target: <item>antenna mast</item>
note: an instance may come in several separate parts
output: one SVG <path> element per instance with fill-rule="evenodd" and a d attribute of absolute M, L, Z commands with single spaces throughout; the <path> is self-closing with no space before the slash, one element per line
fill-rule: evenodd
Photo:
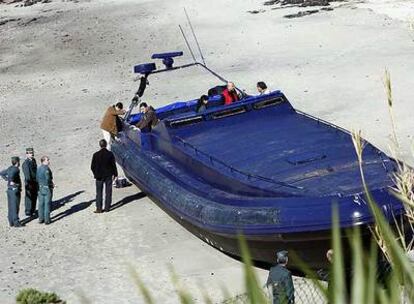
<path fill-rule="evenodd" d="M 179 26 L 180 30 L 182 35 L 189 50 L 194 61 L 195 62 L 197 62 L 194 54 L 191 48 L 186 36 L 185 35 L 185 34 L 180 24 Z"/>
<path fill-rule="evenodd" d="M 206 66 L 205 60 L 202 52 L 197 38 L 188 14 L 185 8 L 184 7 L 184 11 L 189 25 L 193 36 L 197 46 L 199 52 L 204 65 Z"/>

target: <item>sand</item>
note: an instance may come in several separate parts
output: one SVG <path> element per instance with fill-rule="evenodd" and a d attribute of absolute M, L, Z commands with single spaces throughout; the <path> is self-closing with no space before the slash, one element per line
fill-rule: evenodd
<path fill-rule="evenodd" d="M 133 80 L 132 65 L 148 61 L 153 52 L 184 50 L 186 55 L 177 61 L 182 63 L 191 61 L 177 25 L 185 23 L 182 7 L 186 7 L 193 20 L 208 65 L 250 92 L 254 92 L 257 80 L 265 80 L 272 89 L 282 89 L 295 107 L 348 129 L 361 129 L 365 138 L 389 154 L 391 128 L 382 80 L 385 66 L 391 71 L 395 101 L 394 109 L 402 159 L 413 164 L 411 150 L 414 109 L 413 105 L 414 32 L 410 26 L 410 18 L 413 14 L 413 1 L 343 2 L 333 4 L 334 11 L 323 11 L 300 18 L 287 19 L 282 16 L 306 9 L 294 7 L 275 9 L 255 0 L 241 1 L 233 0 L 129 1 L 123 0 L 57 1 L 25 7 L 0 4 L 0 167 L 8 167 L 10 155 L 24 155 L 25 147 L 34 146 L 37 157 L 49 154 L 56 181 L 54 223 L 48 227 L 31 220 L 23 229 L 8 229 L 6 218 L 5 182 L 0 184 L 0 303 L 12 303 L 17 291 L 28 286 L 56 292 L 70 303 L 80 303 L 83 296 L 93 303 L 141 303 L 142 299 L 129 274 L 129 267 L 136 269 L 159 303 L 178 303 L 167 266 L 171 264 L 198 302 L 202 298 L 198 288 L 201 284 L 218 303 L 222 297 L 221 286 L 226 286 L 231 294 L 238 294 L 243 288 L 242 264 L 222 254 L 196 238 L 173 221 L 134 186 L 114 191 L 114 201 L 119 207 L 107 214 L 97 215 L 93 213 L 94 183 L 89 167 L 92 153 L 97 150 L 97 142 L 100 138 L 99 122 L 106 107 L 117 101 L 128 103 L 138 85 Z M 152 77 L 146 100 L 156 107 L 172 101 L 197 97 L 210 86 L 217 84 L 212 77 L 205 78 L 196 69 L 169 77 Z M 260 280 L 265 281 L 266 271 L 257 270 Z M 404 10 L 393 10 L 399 4 Z M 247 13 L 253 10 L 261 10 L 256 14 Z"/>

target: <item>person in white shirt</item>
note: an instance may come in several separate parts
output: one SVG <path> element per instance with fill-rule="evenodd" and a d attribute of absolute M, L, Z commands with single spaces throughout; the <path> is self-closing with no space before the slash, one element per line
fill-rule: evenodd
<path fill-rule="evenodd" d="M 264 81 L 259 81 L 257 84 L 257 89 L 259 93 L 259 95 L 269 94 L 270 92 L 267 86 Z"/>

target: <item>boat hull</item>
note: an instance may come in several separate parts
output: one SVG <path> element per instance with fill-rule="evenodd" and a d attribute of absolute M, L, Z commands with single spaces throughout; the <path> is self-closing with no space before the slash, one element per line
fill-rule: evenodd
<path fill-rule="evenodd" d="M 231 232 L 220 232 L 215 229 L 209 229 L 204 226 L 196 224 L 170 207 L 174 202 L 164 200 L 157 181 L 165 179 L 171 179 L 167 176 L 163 176 L 159 169 L 146 159 L 142 159 L 138 156 L 142 153 L 136 150 L 132 152 L 125 149 L 127 143 L 120 141 L 112 146 L 115 155 L 118 163 L 123 169 L 126 175 L 139 189 L 145 193 L 163 210 L 177 222 L 197 237 L 203 241 L 226 254 L 238 259 L 242 258 L 239 243 L 239 233 L 235 231 Z M 307 231 L 291 233 L 277 233 L 247 234 L 242 232 L 242 227 L 240 230 L 247 242 L 251 256 L 256 265 L 263 268 L 267 268 L 275 262 L 275 253 L 280 250 L 288 250 L 293 253 L 301 260 L 299 261 L 292 257 L 289 263 L 289 268 L 298 275 L 302 274 L 300 263 L 303 260 L 312 270 L 328 269 L 329 265 L 326 259 L 326 253 L 331 247 L 331 233 L 330 229 L 315 231 Z M 170 189 L 165 188 L 164 191 L 176 191 L 175 195 L 178 199 L 187 195 L 181 189 L 181 185 L 170 184 Z M 361 226 L 365 244 L 369 244 L 370 234 L 366 226 Z M 343 236 L 344 254 L 346 255 L 349 250 L 345 235 L 345 230 Z M 153 177 L 150 182 L 142 178 L 150 175 Z M 129 141 L 125 137 L 124 140 Z"/>

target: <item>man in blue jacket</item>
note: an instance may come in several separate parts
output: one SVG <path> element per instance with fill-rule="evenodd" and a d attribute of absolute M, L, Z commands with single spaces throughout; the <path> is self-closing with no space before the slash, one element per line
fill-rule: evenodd
<path fill-rule="evenodd" d="M 19 165 L 20 167 L 20 161 L 19 157 L 11 157 L 11 166 L 7 169 L 0 172 L 0 176 L 7 181 L 7 188 L 8 210 L 8 219 L 10 227 L 22 227 L 22 226 L 19 220 L 19 211 L 21 196 L 21 183 Z"/>
<path fill-rule="evenodd" d="M 39 223 L 43 223 L 47 224 L 47 225 L 51 223 L 50 215 L 51 211 L 51 205 L 54 185 L 53 180 L 53 176 L 52 172 L 49 167 L 50 163 L 50 160 L 48 156 L 43 156 L 41 159 L 41 166 L 37 170 L 37 182 L 39 186 L 38 203 Z"/>

